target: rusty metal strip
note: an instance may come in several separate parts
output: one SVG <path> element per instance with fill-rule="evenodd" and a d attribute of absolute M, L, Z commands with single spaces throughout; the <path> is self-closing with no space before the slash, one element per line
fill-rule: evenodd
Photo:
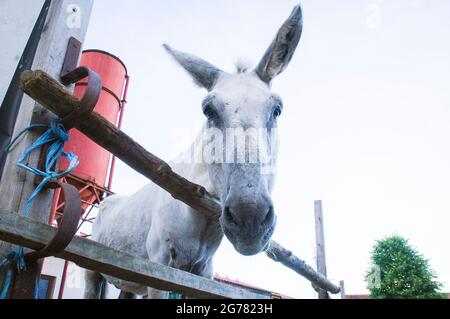
<path fill-rule="evenodd" d="M 41 250 L 29 253 L 24 256 L 28 260 L 34 260 L 51 256 L 53 256 L 65 249 L 76 234 L 81 213 L 81 202 L 77 188 L 72 185 L 59 182 L 52 182 L 51 186 L 54 187 L 56 186 L 61 188 L 65 201 L 65 205 L 61 220 L 58 224 L 58 229 L 52 240 Z"/>
<path fill-rule="evenodd" d="M 82 46 L 82 42 L 77 39 L 74 37 L 70 37 L 68 43 L 65 56 L 64 59 L 62 69 L 60 75 L 62 77 L 66 75 L 72 71 L 73 70 L 77 68 Z"/>
<path fill-rule="evenodd" d="M 77 67 L 82 45 L 82 43 L 77 39 L 72 36 L 69 40 L 63 65 L 60 76 L 62 83 L 65 85 L 73 84 L 87 77 L 88 77 L 86 90 L 80 102 L 80 106 L 64 118 L 62 122 L 67 130 L 75 127 L 77 122 L 85 116 L 91 113 L 97 103 L 101 93 L 102 87 L 102 81 L 99 75 L 86 67 Z"/>
<path fill-rule="evenodd" d="M 77 122 L 92 112 L 96 105 L 100 96 L 102 88 L 102 81 L 100 76 L 95 72 L 91 70 L 86 67 L 79 67 L 74 70 L 66 74 L 61 77 L 62 82 L 66 85 L 74 83 L 86 77 L 88 77 L 87 87 L 82 98 L 81 99 L 79 107 L 75 109 L 61 120 L 65 128 L 68 130 L 76 126 Z"/>

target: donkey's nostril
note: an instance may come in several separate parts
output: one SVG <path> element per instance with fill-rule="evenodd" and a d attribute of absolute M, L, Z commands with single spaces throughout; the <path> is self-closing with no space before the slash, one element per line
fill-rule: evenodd
<path fill-rule="evenodd" d="M 269 224 L 273 222 L 274 216 L 274 211 L 273 206 L 270 206 L 263 221 L 263 224 Z"/>
<path fill-rule="evenodd" d="M 226 206 L 224 209 L 224 216 L 227 221 L 233 224 L 237 224 L 237 223 L 232 214 L 229 206 Z"/>

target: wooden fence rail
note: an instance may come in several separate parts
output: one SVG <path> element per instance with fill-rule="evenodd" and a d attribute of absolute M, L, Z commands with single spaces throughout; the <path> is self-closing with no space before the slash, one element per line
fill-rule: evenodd
<path fill-rule="evenodd" d="M 172 171 L 168 164 L 149 152 L 127 135 L 97 113 L 93 112 L 76 125 L 76 128 L 95 142 L 113 154 L 138 172 L 145 176 L 167 191 L 175 198 L 183 202 L 202 213 L 212 218 L 218 218 L 221 214 L 221 204 L 215 197 L 208 193 L 204 187 L 193 183 Z M 39 71 L 25 71 L 21 78 L 21 85 L 24 92 L 50 111 L 63 118 L 80 106 L 79 100 L 68 91 L 64 86 L 44 72 Z M 269 258 L 281 263 L 308 279 L 313 285 L 333 293 L 338 293 L 341 289 L 315 270 L 275 241 L 271 241 L 266 254 Z"/>
<path fill-rule="evenodd" d="M 170 267 L 165 266 L 115 250 L 91 240 L 79 237 L 74 237 L 70 244 L 61 252 L 55 256 L 73 262 L 84 268 L 93 270 L 125 280 L 134 282 L 159 289 L 180 292 L 187 296 L 201 298 L 261 299 L 269 298 L 269 296 L 252 292 L 244 289 L 225 284 Z M 56 229 L 46 224 L 37 222 L 18 213 L 0 211 L 0 240 L 23 246 L 35 250 L 42 249 L 55 235 Z"/>

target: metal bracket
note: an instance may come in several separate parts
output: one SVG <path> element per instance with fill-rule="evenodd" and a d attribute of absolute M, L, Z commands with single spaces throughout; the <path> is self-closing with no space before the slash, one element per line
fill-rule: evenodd
<path fill-rule="evenodd" d="M 56 255 L 57 254 L 66 248 L 76 234 L 81 214 L 81 207 L 82 203 L 77 188 L 72 185 L 56 181 L 48 183 L 51 188 L 61 187 L 65 202 L 64 211 L 56 233 L 50 242 L 41 250 L 28 253 L 25 256 L 26 260 L 34 260 Z"/>
<path fill-rule="evenodd" d="M 76 109 L 61 120 L 67 130 L 75 127 L 78 121 L 92 112 L 96 105 L 100 96 L 102 88 L 102 81 L 100 76 L 95 72 L 85 67 L 77 67 L 79 57 L 81 50 L 81 42 L 75 38 L 71 37 L 68 44 L 66 54 L 60 76 L 62 83 L 65 85 L 73 84 L 87 77 L 88 77 L 88 81 L 86 90 L 80 102 L 80 107 Z"/>
<path fill-rule="evenodd" d="M 77 68 L 78 64 L 79 57 L 81 52 L 82 44 L 79 40 L 73 37 L 70 37 L 66 51 L 66 52 L 60 76 L 61 78 L 76 68 Z"/>
<path fill-rule="evenodd" d="M 99 75 L 86 67 L 79 67 L 74 70 L 61 77 L 63 84 L 68 84 L 75 83 L 84 78 L 88 76 L 88 82 L 86 90 L 82 98 L 81 99 L 79 108 L 75 109 L 61 120 L 65 128 L 68 130 L 76 126 L 79 120 L 88 115 L 92 112 L 96 105 L 100 96 L 102 88 L 102 81 Z"/>

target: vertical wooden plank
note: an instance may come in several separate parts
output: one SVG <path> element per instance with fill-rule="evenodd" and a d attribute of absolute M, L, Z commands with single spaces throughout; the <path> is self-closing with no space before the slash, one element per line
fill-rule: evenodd
<path fill-rule="evenodd" d="M 51 2 L 46 22 L 33 63 L 32 69 L 42 69 L 58 79 L 63 62 L 69 38 L 73 36 L 83 42 L 85 37 L 92 8 L 93 0 L 60 0 Z M 24 152 L 39 136 L 43 132 L 29 132 L 17 145 L 8 156 L 6 162 L 0 185 L 0 209 L 22 212 L 29 197 L 35 188 L 34 175 L 16 167 L 17 160 Z M 55 117 L 28 96 L 24 95 L 14 130 L 14 136 L 24 128 L 35 122 L 46 122 Z M 49 218 L 53 191 L 47 190 L 38 195 L 34 201 L 30 211 L 30 217 L 41 222 L 47 222 Z M 25 283 L 20 282 L 21 275 L 16 276 L 16 282 L 19 288 L 28 285 L 30 291 L 34 290 L 34 282 L 30 282 L 25 277 L 33 277 L 40 273 L 39 263 L 32 263 L 27 269 L 28 274 L 24 277 Z M 37 151 L 30 155 L 27 161 L 29 165 L 36 166 L 41 154 Z M 0 254 L 6 254 L 12 250 L 13 246 L 4 242 L 0 242 Z M 21 288 L 19 292 L 28 290 Z M 27 297 L 33 297 L 29 293 Z"/>
<path fill-rule="evenodd" d="M 345 288 L 344 280 L 341 280 L 340 283 L 340 293 L 341 299 L 346 299 Z"/>
<path fill-rule="evenodd" d="M 325 252 L 325 243 L 324 236 L 323 219 L 322 204 L 321 200 L 317 200 L 314 202 L 315 222 L 316 246 L 317 270 L 318 272 L 326 277 L 327 275 L 326 263 Z M 326 291 L 320 289 L 318 295 L 319 293 L 319 299 L 328 299 L 328 295 Z"/>

